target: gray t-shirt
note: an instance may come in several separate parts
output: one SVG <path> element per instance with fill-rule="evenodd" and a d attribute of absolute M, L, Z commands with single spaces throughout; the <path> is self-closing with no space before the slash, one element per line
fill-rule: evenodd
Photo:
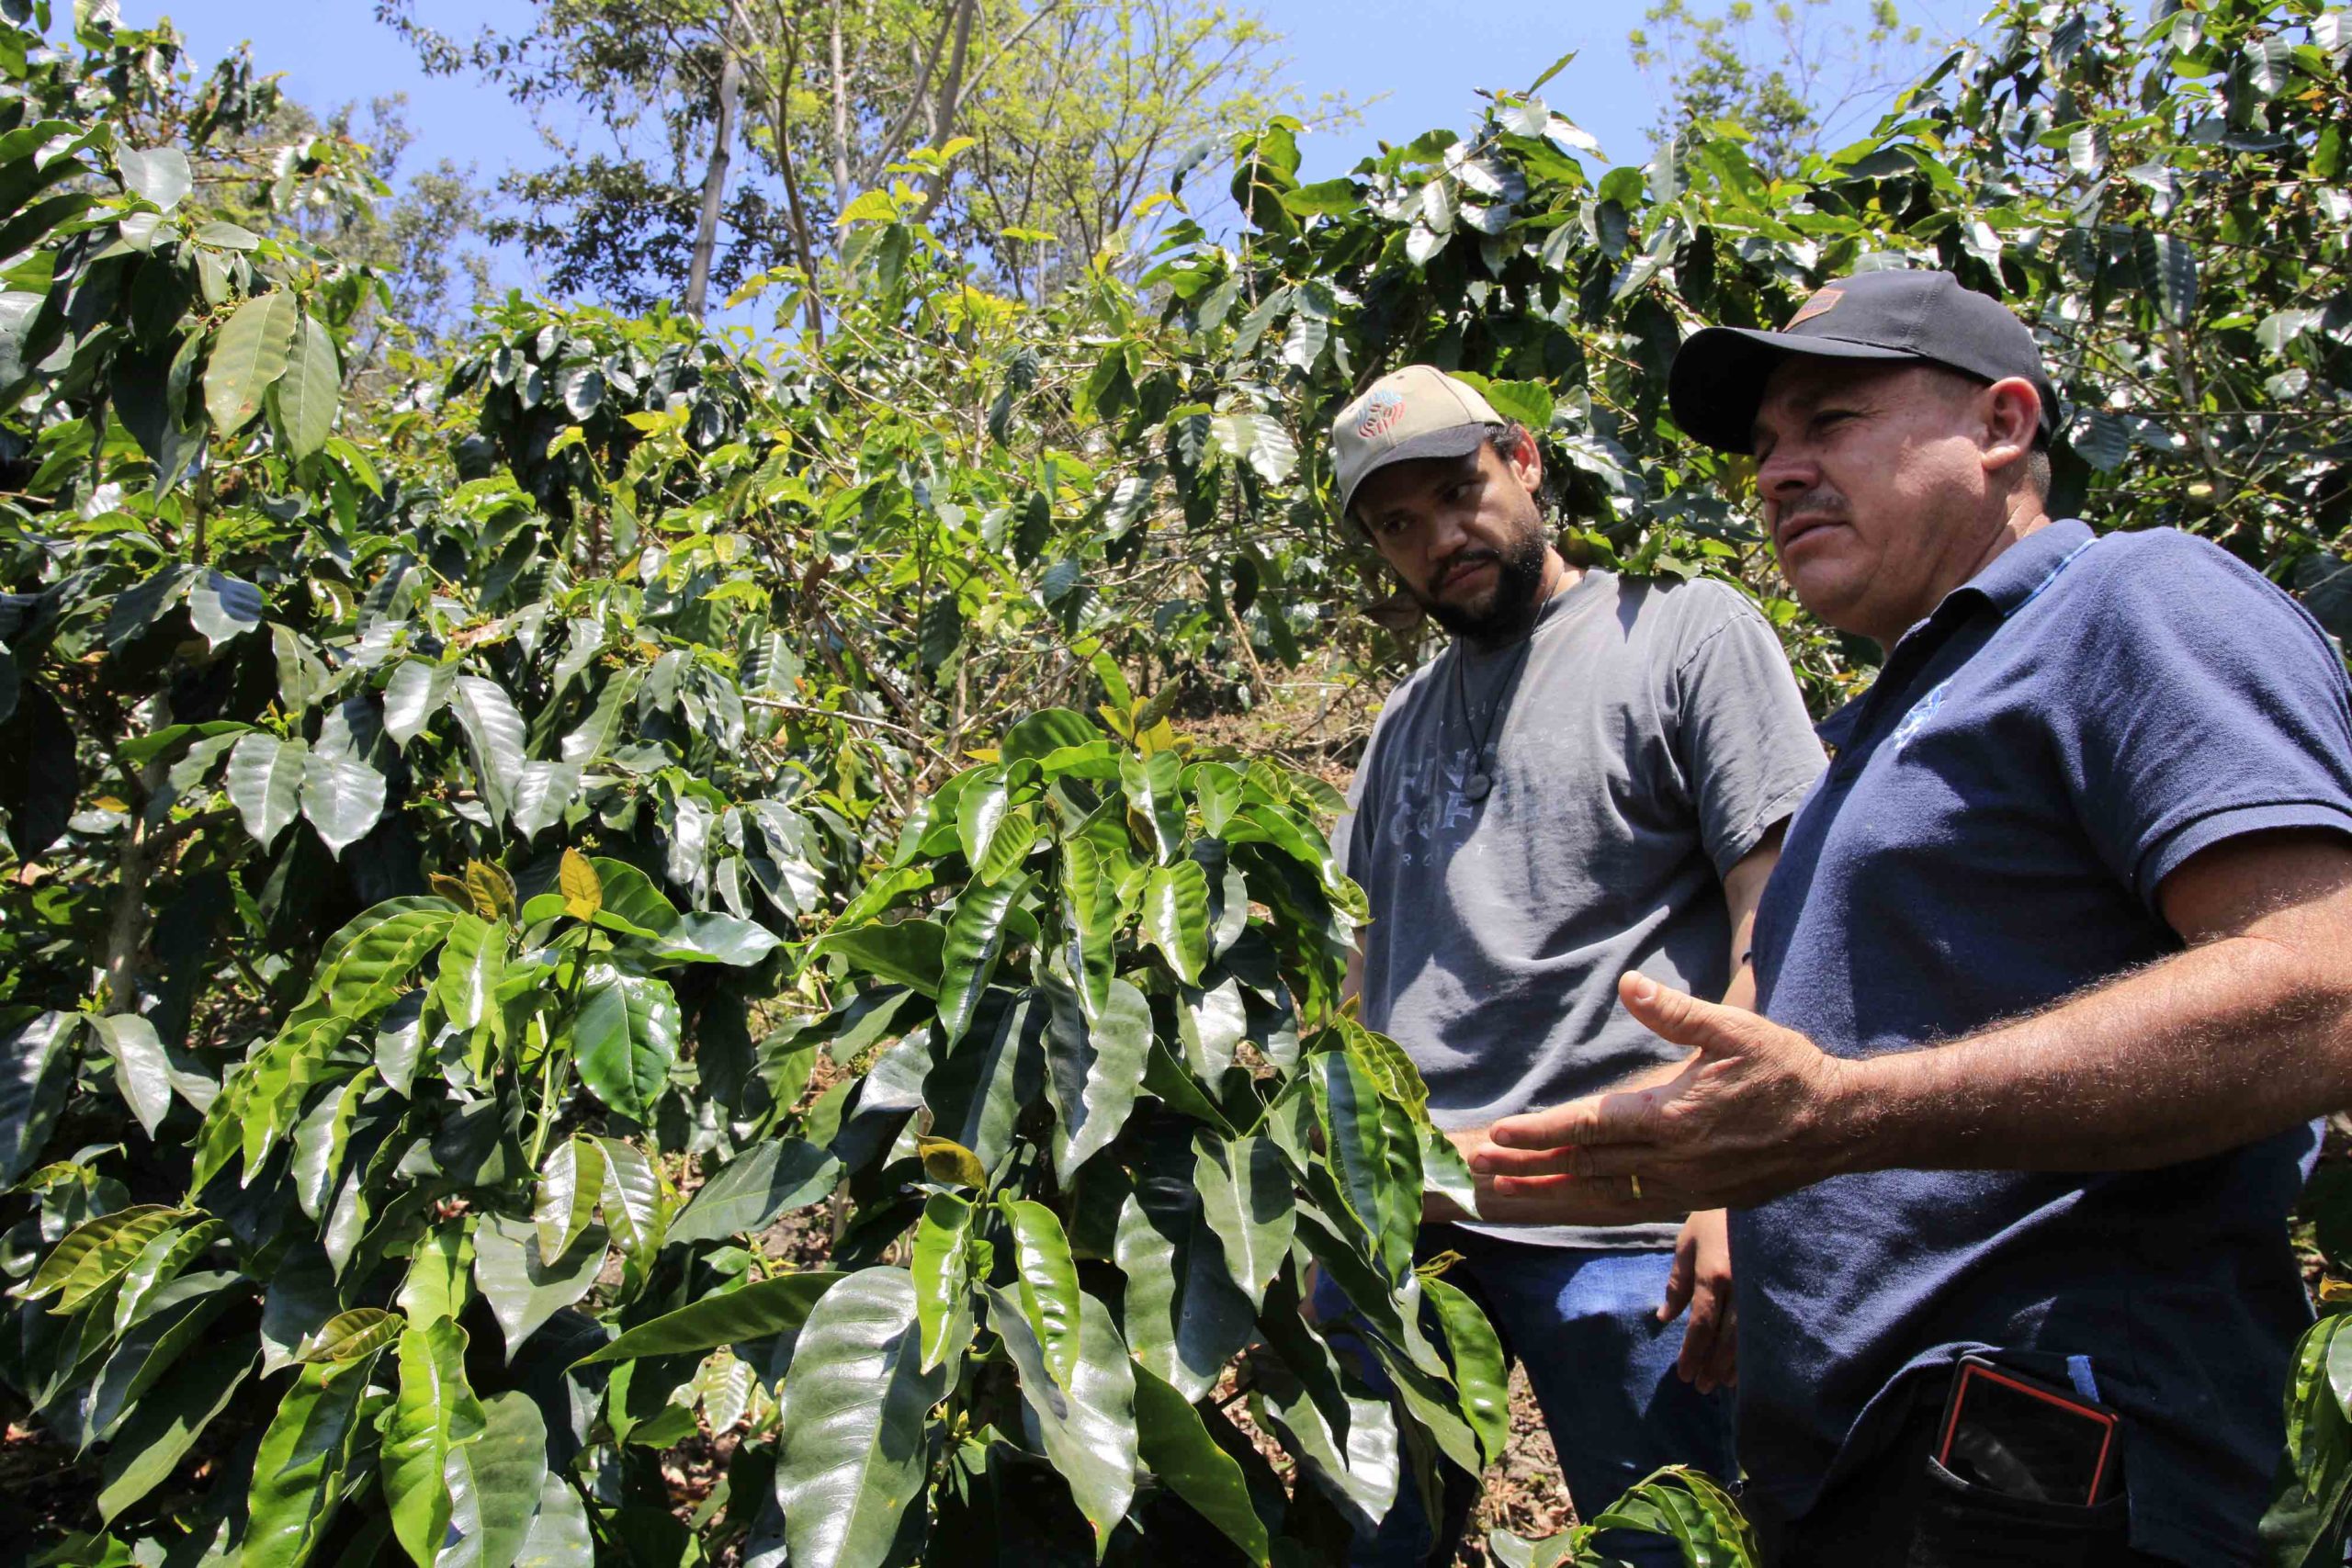
<path fill-rule="evenodd" d="M 1363 931 L 1363 1021 L 1406 1047 L 1430 1085 L 1431 1114 L 1442 1127 L 1465 1127 L 1585 1095 L 1679 1055 L 1631 1019 L 1616 998 L 1618 976 L 1631 968 L 1710 998 L 1729 984 L 1729 920 L 1721 878 L 1792 810 L 1826 761 L 1779 644 L 1764 619 L 1731 587 L 1704 580 L 1677 584 L 1592 570 L 1545 604 L 1527 644 L 1482 654 L 1458 641 L 1401 685 L 1385 705 L 1350 795 L 1352 813 L 1338 832 L 1349 873 L 1368 893 L 1374 921 Z M 1603 1247 L 1669 1246 L 1677 1225 L 1604 1227 L 1476 1226 L 1520 1241 Z M 1473 799 L 1482 739 L 1492 792 Z"/>

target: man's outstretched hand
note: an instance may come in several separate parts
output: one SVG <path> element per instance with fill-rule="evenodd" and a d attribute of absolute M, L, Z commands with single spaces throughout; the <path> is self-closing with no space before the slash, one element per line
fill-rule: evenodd
<path fill-rule="evenodd" d="M 1665 1041 L 1692 1048 L 1694 1053 L 1676 1077 L 1646 1087 L 1609 1092 L 1498 1121 L 1469 1162 L 1500 1197 L 1566 1196 L 1577 1182 L 1592 1183 L 1643 1208 L 1669 1191 L 1687 1208 L 1752 1205 L 1838 1172 L 1855 1146 L 1862 1111 L 1849 1089 L 1850 1064 L 1826 1055 L 1803 1035 L 1746 1011 L 1709 1003 L 1631 972 L 1621 978 L 1620 996 L 1634 1017 Z"/>

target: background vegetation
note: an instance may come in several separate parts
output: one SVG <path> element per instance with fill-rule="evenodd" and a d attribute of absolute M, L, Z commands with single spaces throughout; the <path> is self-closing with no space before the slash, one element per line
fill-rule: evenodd
<path fill-rule="evenodd" d="M 1321 430 L 1357 387 L 1408 358 L 1449 365 L 1543 434 L 1570 548 L 1632 571 L 1719 574 L 1757 595 L 1820 704 L 1868 679 L 1866 661 L 1785 600 L 1752 523 L 1747 466 L 1685 441 L 1662 410 L 1666 364 L 1699 322 L 1776 323 L 1824 279 L 1871 266 L 1947 265 L 2035 322 L 2065 400 L 2057 502 L 2100 525 L 2203 531 L 2346 627 L 2346 19 L 2315 5 L 2224 0 L 2147 17 L 2011 0 L 1850 144 L 1741 123 L 1774 89 L 1734 51 L 1680 76 L 1653 157 L 1611 168 L 1532 74 L 1482 114 L 1307 185 L 1261 32 L 1188 8 L 552 5 L 526 37 L 421 42 L 524 95 L 580 93 L 647 136 L 642 160 L 523 175 L 499 220 L 608 306 L 507 299 L 460 322 L 441 265 L 473 209 L 461 185 L 389 203 L 384 158 L 232 61 L 195 77 L 168 34 L 0 2 L 0 1265 L 12 1281 L 0 1376 L 52 1562 L 783 1561 L 815 1568 L 975 1556 L 1332 1562 L 1409 1471 L 1490 1461 L 1503 1439 L 1499 1361 L 1476 1309 L 1408 1251 L 1421 1186 L 1460 1180 L 1400 1054 L 1335 1009 L 1337 962 L 1363 904 L 1329 859 L 1329 762 L 1264 719 L 1289 671 L 1369 696 L 1424 640 L 1331 507 Z M 2280 1562 L 2316 1561 L 2352 1498 L 2352 1342 L 2314 1330 L 2272 1530 Z M 1706 1481 L 1668 1475 L 1602 1517 L 1676 1533 L 1693 1561 L 1739 1560 L 1742 1527 Z M 1403 1394 L 1375 1401 L 1295 1311 L 1306 1261 L 1340 1280 Z M 1588 1526 L 1539 1545 L 1491 1537 L 1503 1562 L 1596 1561 Z M 712 333 L 691 308 L 729 288 L 776 327 Z"/>

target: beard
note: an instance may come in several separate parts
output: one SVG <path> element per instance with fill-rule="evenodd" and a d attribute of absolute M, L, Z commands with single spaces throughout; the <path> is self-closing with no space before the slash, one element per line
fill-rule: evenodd
<path fill-rule="evenodd" d="M 1440 582 L 1460 567 L 1485 561 L 1496 563 L 1496 581 L 1490 592 L 1479 604 L 1447 603 L 1408 584 L 1409 595 L 1444 629 L 1471 642 L 1489 646 L 1509 643 L 1528 633 L 1543 608 L 1542 587 L 1548 545 L 1539 518 L 1531 517 L 1517 536 L 1500 550 L 1480 547 L 1466 548 L 1442 563 L 1435 576 Z"/>

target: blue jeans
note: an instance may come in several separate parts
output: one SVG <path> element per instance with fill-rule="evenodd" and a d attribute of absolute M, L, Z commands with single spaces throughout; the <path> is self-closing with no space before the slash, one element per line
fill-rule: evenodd
<path fill-rule="evenodd" d="M 1453 1249 L 1464 1256 L 1444 1277 L 1476 1298 L 1498 1333 L 1507 1355 L 1523 1364 L 1555 1444 L 1565 1482 L 1581 1517 L 1589 1519 L 1656 1469 L 1674 1462 L 1693 1465 L 1729 1485 L 1735 1478 L 1730 1406 L 1723 1393 L 1702 1395 L 1674 1373 L 1685 1324 L 1656 1321 L 1672 1260 L 1668 1250 L 1609 1251 L 1531 1246 L 1448 1228 L 1425 1236 L 1424 1251 Z M 1440 1562 L 1450 1562 L 1476 1497 L 1477 1481 L 1447 1468 L 1447 1493 L 1436 1529 L 1408 1472 L 1376 1537 L 1358 1541 L 1350 1561 L 1361 1568 L 1411 1568 L 1442 1548 Z M 1387 1392 L 1388 1381 L 1349 1327 L 1347 1300 L 1328 1277 L 1318 1277 L 1312 1304 L 1329 1339 L 1374 1386 Z M 1678 1547 L 1660 1537 L 1613 1530 L 1599 1543 L 1605 1551 L 1640 1568 L 1672 1568 L 1684 1561 Z"/>

